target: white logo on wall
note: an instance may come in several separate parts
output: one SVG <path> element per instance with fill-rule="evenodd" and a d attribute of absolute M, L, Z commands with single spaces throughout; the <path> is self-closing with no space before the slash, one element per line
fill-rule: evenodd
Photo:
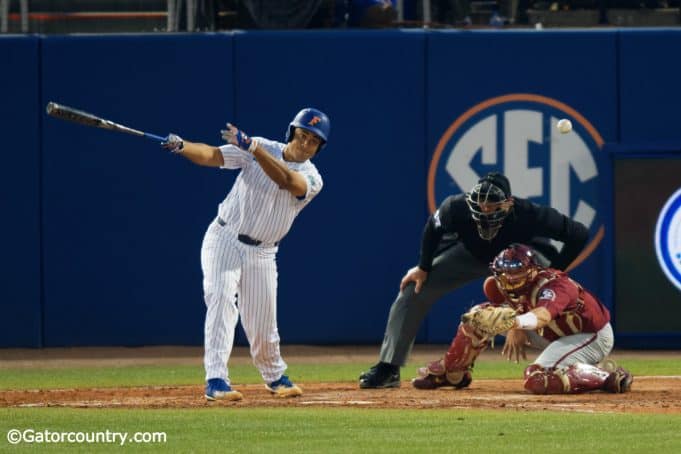
<path fill-rule="evenodd" d="M 681 187 L 667 200 L 658 218 L 654 237 L 657 258 L 661 268 L 671 283 L 681 290 Z"/>
<path fill-rule="evenodd" d="M 567 104 L 542 95 L 523 93 L 513 93 L 485 100 L 471 107 L 455 119 L 439 139 L 429 166 L 427 195 L 429 209 L 432 214 L 443 199 L 452 194 L 469 190 L 485 172 L 496 170 L 503 173 L 512 181 L 512 194 L 552 207 L 587 226 L 593 234 L 591 242 L 585 249 L 587 253 L 580 259 L 580 263 L 593 252 L 604 235 L 604 225 L 598 212 L 599 198 L 599 172 L 596 154 L 600 153 L 603 140 L 600 134 L 586 118 Z M 560 118 L 569 119 L 575 128 L 567 133 L 560 133 L 556 126 Z"/>

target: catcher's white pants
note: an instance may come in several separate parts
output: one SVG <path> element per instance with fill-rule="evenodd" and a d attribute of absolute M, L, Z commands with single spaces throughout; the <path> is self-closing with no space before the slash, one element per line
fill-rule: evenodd
<path fill-rule="evenodd" d="M 224 378 L 229 385 L 228 361 L 232 350 L 236 325 L 240 314 L 242 324 L 249 343 L 251 356 L 264 381 L 268 383 L 279 379 L 287 367 L 280 354 L 279 337 L 276 319 L 277 270 L 276 259 L 277 247 L 263 247 L 246 245 L 237 240 L 237 234 L 213 221 L 208 228 L 203 241 L 201 252 L 201 261 L 204 278 L 203 283 L 204 297 L 207 308 L 205 324 L 205 348 L 204 363 L 207 380 L 213 378 Z"/>
<path fill-rule="evenodd" d="M 533 331 L 526 331 L 530 342 L 534 347 L 544 349 L 533 363 L 545 367 L 567 367 L 579 363 L 595 365 L 602 361 L 612 351 L 614 344 L 614 336 L 611 324 L 607 323 L 603 328 L 596 333 L 581 333 L 562 337 L 550 343 Z"/>

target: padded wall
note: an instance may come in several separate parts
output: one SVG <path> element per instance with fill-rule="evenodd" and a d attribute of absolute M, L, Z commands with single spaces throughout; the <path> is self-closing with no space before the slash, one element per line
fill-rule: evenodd
<path fill-rule="evenodd" d="M 39 96 L 40 40 L 35 37 L 19 37 L 5 36 L 0 38 L 0 86 L 3 94 L 0 104 L 0 122 L 2 133 L 3 160 L 0 169 L 0 236 L 3 240 L 0 264 L 0 311 L 0 346 L 11 347 L 38 347 L 42 345 L 41 330 L 42 316 L 40 298 L 41 269 L 40 262 L 40 149 L 41 141 Z"/>
<path fill-rule="evenodd" d="M 202 344 L 204 315 L 199 254 L 203 235 L 237 173 L 200 167 L 163 151 L 153 141 L 59 121 L 44 115 L 47 101 L 61 102 L 158 135 L 174 132 L 189 140 L 220 144 L 219 130 L 230 120 L 251 134 L 282 140 L 289 122 L 300 108 L 312 105 L 329 113 L 333 125 L 329 145 L 314 159 L 325 181 L 325 189 L 302 213 L 279 249 L 279 324 L 283 343 L 379 343 L 402 274 L 417 262 L 422 228 L 430 210 L 448 194 L 469 190 L 478 175 L 497 169 L 510 175 L 514 193 L 586 220 L 594 239 L 603 231 L 604 239 L 572 274 L 612 305 L 612 211 L 612 177 L 608 155 L 599 151 L 602 142 L 658 143 L 679 140 L 680 121 L 678 30 L 425 31 L 421 30 L 329 31 L 215 33 L 211 34 L 5 37 L 0 38 L 0 81 L 6 89 L 0 111 L 6 153 L 1 175 L 4 246 L 1 294 L 0 346 Z M 449 343 L 461 311 L 482 299 L 478 281 L 443 299 L 429 315 L 417 340 Z M 561 137 L 552 126 L 561 116 L 572 119 L 575 131 Z"/>
<path fill-rule="evenodd" d="M 680 88 L 681 72 L 681 61 L 679 57 L 681 46 L 681 29 L 645 29 L 643 30 L 624 30 L 619 33 L 619 71 L 620 133 L 617 141 L 624 144 L 638 144 L 640 149 L 650 149 L 652 145 L 681 143 L 681 92 Z"/>
<path fill-rule="evenodd" d="M 158 143 L 141 138 L 81 126 L 44 117 L 43 189 L 45 294 L 45 344 L 50 346 L 86 345 L 202 344 L 205 306 L 202 297 L 199 254 L 202 236 L 233 176 L 215 169 L 201 168 L 161 150 Z M 113 121 L 164 136 L 171 130 L 191 140 L 219 144 L 221 126 L 233 116 L 231 36 L 225 35 L 197 35 L 89 36 L 49 37 L 43 41 L 43 105 L 51 100 L 90 111 Z"/>

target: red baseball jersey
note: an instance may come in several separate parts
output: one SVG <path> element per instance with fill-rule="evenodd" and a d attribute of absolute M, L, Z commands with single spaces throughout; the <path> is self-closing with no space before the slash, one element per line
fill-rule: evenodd
<path fill-rule="evenodd" d="M 540 335 L 550 341 L 566 336 L 579 333 L 595 333 L 605 326 L 610 320 L 610 314 L 608 310 L 598 299 L 576 282 L 569 278 L 565 273 L 558 270 L 549 268 L 540 271 L 534 285 L 529 289 L 517 303 L 509 302 L 520 313 L 526 313 L 537 307 L 543 307 L 548 310 L 552 318 L 548 325 L 538 331 Z"/>

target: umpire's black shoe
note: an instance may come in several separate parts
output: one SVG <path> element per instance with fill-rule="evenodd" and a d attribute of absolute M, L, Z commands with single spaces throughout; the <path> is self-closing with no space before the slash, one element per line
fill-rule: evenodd
<path fill-rule="evenodd" d="M 384 388 L 395 388 L 400 387 L 400 371 L 398 366 L 383 362 L 379 362 L 368 370 L 362 373 L 359 378 L 359 385 L 361 389 Z"/>

